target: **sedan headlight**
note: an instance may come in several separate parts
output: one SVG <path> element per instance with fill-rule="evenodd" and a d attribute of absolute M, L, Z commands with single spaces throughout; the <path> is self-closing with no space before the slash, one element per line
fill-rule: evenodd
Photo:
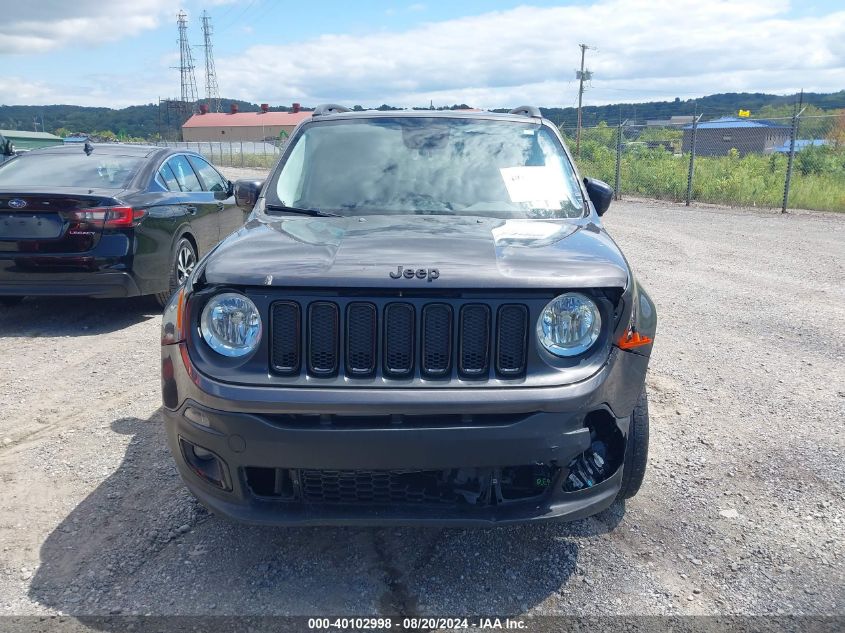
<path fill-rule="evenodd" d="M 201 333 L 203 338 L 212 349 L 222 355 L 235 358 L 244 356 L 254 351 L 260 341 L 262 329 L 261 317 L 254 303 L 246 296 L 236 293 L 221 293 L 210 300 L 204 308 L 201 317 Z"/>
<path fill-rule="evenodd" d="M 585 295 L 578 293 L 566 293 L 552 300 L 544 309 L 537 323 L 537 336 L 544 348 L 554 355 L 562 357 L 576 356 L 586 351 L 595 343 L 601 331 L 601 315 L 594 301 Z"/>

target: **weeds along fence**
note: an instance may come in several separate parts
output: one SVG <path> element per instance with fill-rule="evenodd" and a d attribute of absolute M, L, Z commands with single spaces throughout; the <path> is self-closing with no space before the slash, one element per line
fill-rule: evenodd
<path fill-rule="evenodd" d="M 277 162 L 285 148 L 286 143 L 279 141 L 254 142 L 250 141 L 216 142 L 188 142 L 160 141 L 155 145 L 191 150 L 200 154 L 216 165 L 222 167 L 270 168 Z"/>
<path fill-rule="evenodd" d="M 694 118 L 680 125 L 623 124 L 612 126 L 605 123 L 582 129 L 576 160 L 582 175 L 599 178 L 614 186 L 617 199 L 628 196 L 662 199 L 689 203 L 694 201 L 740 206 L 845 211 L 845 114 L 818 116 L 795 116 L 782 119 L 761 119 L 724 117 L 708 120 Z M 576 153 L 576 128 L 561 128 L 571 148 Z"/>

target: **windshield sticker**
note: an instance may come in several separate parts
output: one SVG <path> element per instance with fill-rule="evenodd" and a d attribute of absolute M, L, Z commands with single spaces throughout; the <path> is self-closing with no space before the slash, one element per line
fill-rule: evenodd
<path fill-rule="evenodd" d="M 500 172 L 511 201 L 515 203 L 529 202 L 533 208 L 540 208 L 555 209 L 560 207 L 562 201 L 571 201 L 565 182 L 561 177 L 560 171 L 550 166 L 521 166 L 515 167 L 500 168 Z"/>

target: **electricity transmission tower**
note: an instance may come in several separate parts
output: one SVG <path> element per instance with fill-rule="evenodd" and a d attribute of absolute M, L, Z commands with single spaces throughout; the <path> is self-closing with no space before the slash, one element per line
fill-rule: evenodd
<path fill-rule="evenodd" d="M 211 36 L 213 32 L 213 28 L 211 24 L 211 19 L 207 12 L 203 10 L 202 19 L 201 17 L 204 42 L 203 46 L 205 54 L 205 97 L 208 102 L 209 108 L 212 112 L 220 112 L 220 98 L 219 89 L 214 62 Z"/>
<path fill-rule="evenodd" d="M 581 50 L 581 59 L 580 70 L 576 72 L 576 76 L 579 80 L 579 88 L 577 118 L 576 147 L 576 157 L 580 157 L 580 146 L 582 122 L 582 102 L 584 90 L 584 81 L 592 79 L 592 74 L 590 70 L 585 70 L 585 53 L 587 49 L 594 48 L 582 43 L 579 46 Z"/>
<path fill-rule="evenodd" d="M 181 99 L 186 110 L 186 114 L 190 114 L 198 98 L 193 59 L 192 54 L 187 35 L 187 17 L 184 11 L 180 11 L 178 15 L 178 24 L 180 51 L 180 64 L 179 68 L 181 76 Z"/>

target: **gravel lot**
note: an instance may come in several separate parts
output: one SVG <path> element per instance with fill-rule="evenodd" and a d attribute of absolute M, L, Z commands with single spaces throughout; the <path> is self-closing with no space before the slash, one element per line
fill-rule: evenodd
<path fill-rule="evenodd" d="M 685 208 L 650 201 L 614 203 L 605 221 L 658 304 L 660 323 L 649 376 L 652 429 L 651 461 L 644 486 L 636 498 L 589 519 L 573 523 L 473 531 L 425 529 L 273 529 L 235 526 L 207 514 L 183 489 L 166 448 L 159 410 L 159 314 L 150 300 L 31 299 L 0 314 L 0 614 L 445 614 L 845 614 L 845 368 L 845 215 L 810 213 L 785 215 L 711 207 Z"/>

